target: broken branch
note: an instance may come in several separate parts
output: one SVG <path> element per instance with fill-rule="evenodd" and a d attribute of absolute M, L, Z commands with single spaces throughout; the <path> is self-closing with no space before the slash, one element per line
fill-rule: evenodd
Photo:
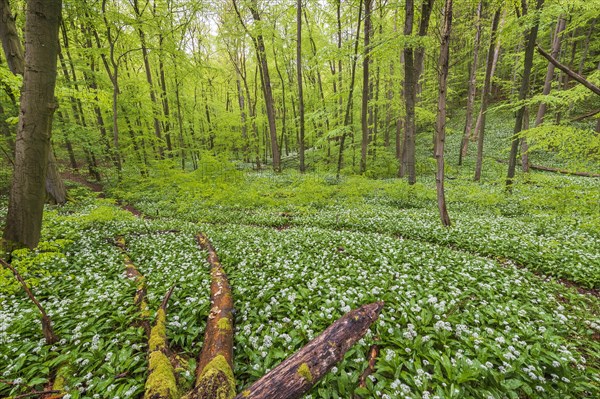
<path fill-rule="evenodd" d="M 42 316 L 42 326 L 43 334 L 45 338 L 47 344 L 53 344 L 58 341 L 58 337 L 54 332 L 52 326 L 52 321 L 27 285 L 25 281 L 15 268 L 10 264 L 3 259 L 0 259 L 0 264 L 12 271 L 12 272 L 22 286 L 27 295 L 30 299 L 36 306 L 39 310 Z"/>
<path fill-rule="evenodd" d="M 587 88 L 596 94 L 600 96 L 600 88 L 596 86 L 577 73 L 561 63 L 545 51 L 537 44 L 537 51 L 551 63 L 564 72 L 569 76 L 580 83 Z"/>

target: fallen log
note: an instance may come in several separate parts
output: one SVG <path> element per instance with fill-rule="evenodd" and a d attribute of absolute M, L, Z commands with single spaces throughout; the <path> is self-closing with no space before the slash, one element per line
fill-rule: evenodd
<path fill-rule="evenodd" d="M 178 399 L 179 397 L 174 369 L 168 356 L 168 350 L 166 334 L 166 314 L 167 304 L 175 286 L 173 286 L 167 292 L 157 312 L 155 323 L 151 330 L 148 341 L 149 361 L 149 372 L 145 387 L 144 399 Z"/>
<path fill-rule="evenodd" d="M 150 334 L 149 309 L 146 296 L 147 294 L 147 289 L 145 277 L 141 274 L 127 253 L 126 248 L 126 243 L 124 237 L 120 236 L 116 239 L 115 244 L 120 250 L 124 260 L 126 273 L 127 277 L 135 282 L 136 286 L 136 292 L 134 298 L 134 303 L 139 309 L 141 318 L 140 323 L 148 338 Z"/>
<path fill-rule="evenodd" d="M 587 172 L 575 172 L 561 169 L 557 168 L 541 166 L 537 165 L 530 165 L 530 169 L 537 170 L 551 172 L 563 174 L 579 176 L 586 177 L 596 177 L 596 178 L 600 177 L 600 174 L 598 174 Z"/>
<path fill-rule="evenodd" d="M 25 281 L 15 268 L 11 264 L 7 262 L 3 259 L 0 259 L 0 264 L 5 267 L 11 270 L 14 275 L 19 282 L 29 298 L 37 307 L 41 314 L 42 331 L 45 339 L 46 343 L 51 345 L 55 343 L 59 340 L 52 327 L 52 322 L 50 318 L 47 314 L 44 309 L 29 288 Z"/>
<path fill-rule="evenodd" d="M 545 51 L 538 45 L 536 45 L 538 52 L 550 62 L 569 76 L 596 94 L 600 96 L 600 88 L 596 86 L 574 71 L 569 68 L 565 65 L 560 62 Z"/>
<path fill-rule="evenodd" d="M 198 234 L 196 237 L 198 245 L 209 253 L 207 260 L 210 266 L 211 282 L 211 308 L 208 316 L 202 350 L 199 356 L 196 371 L 196 383 L 194 388 L 186 397 L 193 399 L 228 399 L 234 397 L 236 388 L 233 373 L 233 301 L 229 282 L 215 250 L 205 234 Z"/>
<path fill-rule="evenodd" d="M 341 360 L 348 349 L 364 336 L 370 326 L 377 318 L 384 304 L 382 301 L 365 305 L 348 313 L 329 326 L 325 331 L 256 382 L 234 398 L 237 399 L 294 399 L 299 398 L 311 388 L 336 364 Z"/>

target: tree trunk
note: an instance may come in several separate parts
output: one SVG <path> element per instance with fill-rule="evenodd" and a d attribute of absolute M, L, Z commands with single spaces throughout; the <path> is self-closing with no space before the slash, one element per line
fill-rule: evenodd
<path fill-rule="evenodd" d="M 560 14 L 554 34 L 552 46 L 552 57 L 556 58 L 559 56 L 561 43 L 561 34 L 566 25 L 566 20 L 563 15 Z M 553 63 L 549 62 L 544 84 L 542 95 L 547 96 L 550 92 L 552 83 L 554 76 L 555 67 Z M 538 109 L 534 127 L 539 126 L 543 121 L 546 110 L 546 103 L 541 102 Z"/>
<path fill-rule="evenodd" d="M 402 157 L 402 162 L 400 167 L 399 176 L 402 177 L 408 173 L 408 183 L 411 185 L 416 183 L 415 162 L 415 137 L 416 131 L 415 114 L 416 92 L 416 70 L 413 49 L 405 45 L 404 52 L 404 68 L 405 72 L 404 85 L 405 109 L 406 109 L 404 143 Z M 404 36 L 412 36 L 414 13 L 414 0 L 406 0 L 406 11 L 404 31 Z"/>
<path fill-rule="evenodd" d="M 521 142 L 521 161 L 522 171 L 526 173 L 529 172 L 530 163 L 529 162 L 529 156 L 528 149 L 529 151 L 528 143 L 526 137 L 522 137 Z M 528 130 L 530 125 L 529 121 L 530 117 L 529 108 L 527 105 L 525 108 L 523 119 L 523 130 Z"/>
<path fill-rule="evenodd" d="M 25 40 L 27 51 L 25 55 L 25 67 L 15 154 L 15 166 L 10 195 L 6 227 L 4 231 L 4 239 L 32 248 L 38 245 L 40 237 L 43 208 L 45 197 L 44 182 L 46 178 L 50 146 L 52 116 L 57 106 L 54 94 L 56 79 L 58 43 L 58 31 L 62 4 L 61 0 L 49 0 L 44 2 L 28 1 L 25 31 Z"/>
<path fill-rule="evenodd" d="M 493 67 L 494 50 L 497 32 L 501 10 L 499 7 L 494 14 L 492 23 L 490 43 L 487 55 L 486 72 L 484 83 L 484 87 L 482 91 L 482 97 L 480 115 L 480 121 L 476 126 L 476 134 L 478 138 L 477 155 L 474 180 L 479 182 L 481 175 L 483 156 L 483 152 L 484 136 L 487 107 L 491 97 L 491 94 L 489 89 L 491 85 L 491 75 Z"/>
<path fill-rule="evenodd" d="M 418 101 L 422 90 L 422 86 L 420 82 L 420 78 L 424 69 L 425 49 L 424 45 L 419 45 L 414 51 L 415 84 L 416 89 L 416 101 Z M 432 13 L 434 0 L 423 0 L 421 8 L 421 16 L 418 34 L 421 37 L 426 37 L 429 25 L 431 13 Z"/>
<path fill-rule="evenodd" d="M 439 85 L 438 106 L 436 128 L 436 136 L 435 155 L 437 166 L 436 178 L 437 200 L 441 221 L 444 226 L 450 226 L 451 222 L 447 211 L 444 188 L 444 146 L 445 140 L 446 106 L 447 84 L 449 65 L 449 47 L 452 19 L 452 0 L 446 0 L 444 11 L 444 21 L 440 51 L 438 66 L 439 70 Z"/>
<path fill-rule="evenodd" d="M 370 326 L 377 318 L 383 306 L 383 302 L 377 302 L 363 306 L 348 313 L 336 321 L 318 336 L 293 355 L 284 361 L 248 388 L 244 389 L 235 399 L 298 399 L 311 388 L 336 364 L 341 361 L 345 353 L 366 333 Z"/>
<path fill-rule="evenodd" d="M 339 179 L 343 161 L 343 155 L 347 130 L 352 129 L 351 122 L 351 117 L 353 96 L 356 73 L 356 68 L 358 56 L 358 49 L 360 34 L 360 30 L 362 18 L 362 6 L 363 0 L 359 0 L 358 17 L 355 41 L 354 46 L 354 55 L 351 68 L 351 77 L 348 95 L 348 100 L 346 105 L 346 109 L 344 117 L 343 129 L 340 141 L 340 145 L 338 159 L 336 178 Z M 354 136 L 352 133 L 352 137 L 354 140 Z"/>
<path fill-rule="evenodd" d="M 302 65 L 302 0 L 297 0 L 297 45 L 296 49 L 297 57 L 297 61 L 298 99 L 299 129 L 299 161 L 300 163 L 299 168 L 301 173 L 305 173 L 305 150 L 304 137 L 305 133 L 304 106 L 303 86 Z"/>
<path fill-rule="evenodd" d="M 154 87 L 150 63 L 149 59 L 145 33 L 140 25 L 138 25 L 137 30 L 139 36 L 147 82 L 149 86 L 150 96 L 153 109 L 153 113 L 154 131 L 155 135 L 158 140 L 158 148 L 159 156 L 162 160 L 164 157 L 164 149 L 162 143 L 162 135 L 160 122 L 157 115 L 158 103 Z M 133 0 L 133 7 L 137 20 L 137 24 L 141 24 L 141 19 L 142 15 L 138 4 L 138 0 Z"/>
<path fill-rule="evenodd" d="M 15 19 L 12 14 L 10 9 L 9 0 L 0 0 L 0 37 L 2 40 L 2 44 L 7 61 L 8 66 L 11 72 L 16 75 L 23 75 L 24 67 L 24 56 L 23 51 L 18 33 L 16 29 Z"/>
<path fill-rule="evenodd" d="M 522 102 L 527 98 L 529 90 L 529 81 L 533 64 L 533 56 L 539 25 L 539 19 L 536 15 L 534 25 L 525 35 L 526 43 L 523 76 L 519 94 L 519 101 Z M 517 112 L 509 160 L 509 165 L 507 173 L 506 188 L 511 191 L 516 167 L 516 161 L 519 145 L 519 134 L 522 130 L 525 107 L 523 104 Z M 543 6 L 544 0 L 537 0 L 536 10 L 540 10 Z M 526 15 L 526 1 L 522 0 L 523 6 L 523 15 Z"/>
<path fill-rule="evenodd" d="M 466 107 L 466 119 L 463 137 L 459 153 L 458 165 L 462 165 L 463 158 L 467 155 L 468 145 L 472 132 L 474 99 L 476 94 L 476 75 L 478 63 L 478 57 L 481 34 L 481 18 L 483 6 L 483 1 L 480 0 L 477 8 L 476 23 L 476 32 L 473 47 L 473 60 L 469 76 L 467 102 Z"/>
<path fill-rule="evenodd" d="M 24 75 L 24 68 L 25 62 L 23 49 L 16 28 L 15 19 L 12 15 L 9 5 L 8 0 L 0 0 L 0 16 L 2 24 L 0 24 L 0 37 L 9 68 L 14 75 Z M 50 190 L 46 192 L 46 196 L 49 202 L 55 204 L 65 204 L 67 195 L 66 189 L 62 181 L 58 170 L 58 166 L 50 144 L 48 157 L 47 174 L 50 180 L 46 181 L 46 187 Z"/>
<path fill-rule="evenodd" d="M 364 3 L 365 16 L 364 21 L 364 40 L 363 73 L 362 101 L 361 106 L 361 128 L 362 133 L 361 148 L 360 173 L 366 173 L 367 152 L 369 141 L 369 127 L 368 114 L 370 97 L 371 93 L 370 89 L 369 68 L 371 62 L 370 51 L 370 41 L 372 32 L 371 23 L 371 4 L 372 0 L 365 0 Z"/>

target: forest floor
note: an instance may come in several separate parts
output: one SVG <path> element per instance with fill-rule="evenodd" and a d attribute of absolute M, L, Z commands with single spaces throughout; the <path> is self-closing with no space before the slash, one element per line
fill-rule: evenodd
<path fill-rule="evenodd" d="M 182 356 L 177 381 L 183 391 L 193 383 L 196 357 L 201 347 L 209 304 L 210 276 L 205 252 L 198 248 L 194 235 L 205 232 L 217 250 L 232 285 L 235 309 L 235 376 L 238 392 L 308 342 L 343 314 L 366 303 L 384 300 L 380 321 L 306 397 L 311 398 L 350 398 L 356 389 L 360 375 L 367 366 L 369 347 L 376 342 L 382 351 L 365 389 L 357 390 L 364 398 L 600 398 L 600 179 L 535 172 L 519 177 L 512 195 L 505 194 L 502 175 L 506 166 L 486 158 L 483 184 L 471 183 L 471 158 L 463 168 L 449 165 L 447 187 L 452 228 L 442 228 L 437 215 L 433 177 L 421 178 L 414 187 L 396 179 L 371 180 L 361 177 L 344 177 L 340 182 L 327 173 L 298 174 L 209 169 L 222 161 L 208 159 L 199 172 L 182 172 L 167 168 L 156 169 L 147 180 L 131 177 L 103 192 L 75 176 L 69 184 L 73 201 L 62 207 L 47 207 L 44 217 L 43 240 L 37 251 L 17 250 L 11 259 L 51 317 L 60 341 L 53 345 L 44 344 L 37 311 L 8 270 L 0 273 L 0 397 L 44 389 L 53 371 L 62 365 L 68 398 L 140 398 L 148 371 L 146 335 L 135 322 L 141 316 L 133 301 L 137 284 L 126 277 L 123 253 L 114 240 L 124 236 L 127 254 L 146 279 L 152 319 L 166 290 L 175 284 L 168 311 L 167 337 L 171 346 Z M 425 161 L 420 166 L 423 175 L 431 165 Z M 3 200 L 0 217 L 7 211 Z"/>

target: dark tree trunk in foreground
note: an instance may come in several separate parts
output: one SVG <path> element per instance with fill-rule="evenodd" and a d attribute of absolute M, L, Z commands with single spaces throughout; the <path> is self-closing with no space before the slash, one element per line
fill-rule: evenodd
<path fill-rule="evenodd" d="M 600 96 L 600 88 L 589 81 L 565 65 L 561 63 L 545 51 L 539 46 L 537 46 L 537 51 L 550 62 L 570 77 L 578 82 L 596 94 Z"/>
<path fill-rule="evenodd" d="M 58 45 L 58 30 L 60 22 L 62 4 L 61 0 L 48 0 L 43 2 L 33 1 L 28 2 L 25 32 L 25 40 L 26 46 L 24 79 L 15 152 L 15 166 L 10 195 L 6 227 L 4 233 L 4 239 L 33 248 L 39 243 L 45 192 L 44 184 L 46 177 L 48 156 L 50 149 L 51 125 L 52 117 L 57 105 L 54 95 L 56 76 Z"/>
<path fill-rule="evenodd" d="M 449 65 L 449 46 L 452 18 L 452 0 L 446 0 L 444 11 L 444 21 L 439 60 L 438 64 L 439 70 L 439 87 L 438 106 L 436 128 L 436 134 L 435 155 L 437 166 L 436 178 L 437 200 L 441 221 L 444 226 L 450 226 L 451 222 L 447 211 L 444 188 L 444 146 L 445 140 L 446 106 L 447 84 Z"/>
<path fill-rule="evenodd" d="M 348 349 L 364 336 L 370 326 L 377 318 L 383 306 L 383 302 L 376 302 L 351 311 L 335 322 L 316 338 L 249 387 L 243 390 L 235 399 L 294 399 L 299 398 L 311 388 L 336 364 L 341 360 Z"/>
<path fill-rule="evenodd" d="M 0 36 L 9 68 L 14 75 L 24 75 L 24 66 L 25 62 L 22 45 L 16 29 L 14 18 L 9 7 L 8 0 L 0 0 Z M 62 179 L 58 170 L 58 166 L 50 145 L 48 151 L 47 177 L 45 183 L 47 198 L 48 202 L 55 204 L 62 204 L 66 202 L 67 193 Z"/>
<path fill-rule="evenodd" d="M 485 73 L 484 87 L 482 91 L 482 97 L 479 121 L 476 125 L 476 136 L 478 136 L 476 166 L 474 180 L 479 182 L 481 175 L 483 156 L 483 149 L 484 139 L 485 123 L 487 108 L 491 95 L 490 89 L 494 59 L 494 49 L 501 10 L 499 7 L 494 15 L 492 23 L 490 43 L 487 56 L 486 75 Z"/>
<path fill-rule="evenodd" d="M 527 98 L 529 90 L 529 83 L 533 62 L 533 56 L 539 25 L 539 17 L 536 15 L 533 27 L 529 30 L 525 36 L 526 40 L 526 44 L 523 75 L 519 95 L 519 101 L 521 102 Z M 510 191 L 512 187 L 516 166 L 516 160 L 519 147 L 519 134 L 522 130 L 525 110 L 525 106 L 523 104 L 517 111 L 517 113 L 513 135 L 507 175 L 506 186 Z M 543 6 L 544 0 L 537 0 L 536 10 L 540 10 Z M 523 0 L 523 15 L 526 15 L 526 1 Z"/>

